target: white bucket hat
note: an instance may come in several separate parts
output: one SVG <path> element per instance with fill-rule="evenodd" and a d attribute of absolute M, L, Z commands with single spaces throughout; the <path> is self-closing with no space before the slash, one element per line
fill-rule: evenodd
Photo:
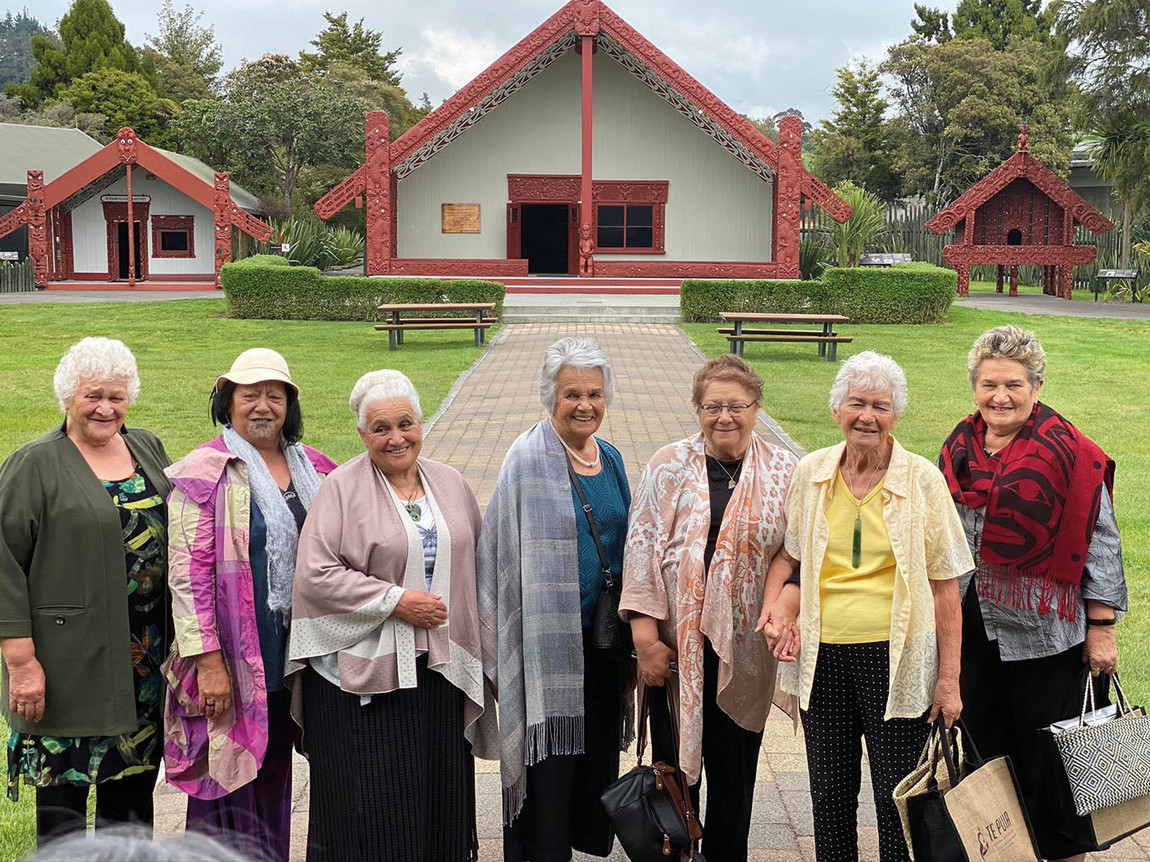
<path fill-rule="evenodd" d="M 299 387 L 292 381 L 286 360 L 275 350 L 268 348 L 253 348 L 243 352 L 236 358 L 228 372 L 218 377 L 215 386 L 218 392 L 227 381 L 237 384 L 253 384 L 265 381 L 279 381 L 292 388 L 299 395 Z"/>

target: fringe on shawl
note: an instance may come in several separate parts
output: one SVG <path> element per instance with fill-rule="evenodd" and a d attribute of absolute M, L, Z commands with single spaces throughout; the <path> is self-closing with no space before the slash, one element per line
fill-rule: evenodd
<path fill-rule="evenodd" d="M 977 566 L 977 586 L 979 595 L 993 602 L 1036 611 L 1040 614 L 1046 614 L 1056 606 L 1059 618 L 1074 622 L 1077 613 L 1079 590 L 1079 583 L 1055 578 L 1051 573 L 1042 574 L 1015 570 L 1005 565 L 988 563 L 980 559 Z M 1035 587 L 1038 587 L 1038 607 L 1034 608 L 1033 597 Z"/>
<path fill-rule="evenodd" d="M 583 753 L 585 749 L 585 724 L 583 716 L 550 716 L 543 721 L 527 727 L 524 744 L 524 766 L 528 767 L 552 755 L 573 755 Z M 508 826 L 518 816 L 524 803 L 526 786 L 526 770 L 523 770 L 514 785 L 502 787 L 503 823 Z"/>

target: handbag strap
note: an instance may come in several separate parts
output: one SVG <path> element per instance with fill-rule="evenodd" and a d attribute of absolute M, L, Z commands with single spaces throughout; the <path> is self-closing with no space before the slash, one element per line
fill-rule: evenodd
<path fill-rule="evenodd" d="M 650 713 L 649 688 L 646 684 L 640 681 L 639 727 L 637 737 L 638 765 L 641 766 L 647 739 L 647 729 Z M 673 708 L 668 695 L 667 700 L 667 711 L 671 722 L 675 770 L 681 778 L 683 774 L 679 764 L 679 730 L 678 711 Z M 692 822 L 699 823 L 694 809 L 689 786 L 684 779 L 679 785 L 688 822 L 688 832 Z M 692 840 L 692 858 L 694 855 L 696 840 Z M 664 685 L 664 695 L 666 690 Z"/>
<path fill-rule="evenodd" d="M 616 576 L 612 571 L 600 539 L 592 508 L 587 499 L 581 484 L 569 458 L 565 458 L 570 479 L 578 497 L 589 526 L 590 533 L 595 545 L 599 557 L 602 570 L 606 580 L 606 587 L 613 589 L 616 585 Z"/>

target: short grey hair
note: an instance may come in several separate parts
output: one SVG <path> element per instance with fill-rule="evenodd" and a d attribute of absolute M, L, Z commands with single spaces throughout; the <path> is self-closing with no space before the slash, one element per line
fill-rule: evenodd
<path fill-rule="evenodd" d="M 1044 380 L 1045 368 L 1045 353 L 1035 333 L 1012 324 L 1007 324 L 985 332 L 974 343 L 967 357 L 967 371 L 971 387 L 975 386 L 981 364 L 987 359 L 1002 358 L 1017 361 L 1026 369 L 1028 380 L 1033 388 Z"/>
<path fill-rule="evenodd" d="M 208 836 L 191 831 L 153 840 L 151 828 L 124 825 L 92 833 L 74 832 L 52 840 L 26 858 L 26 862 L 243 862 L 259 852 L 257 847 L 250 848 L 250 853 L 242 853 Z"/>
<path fill-rule="evenodd" d="M 55 371 L 53 381 L 54 391 L 62 411 L 67 412 L 81 381 L 87 379 L 103 382 L 123 380 L 127 384 L 129 405 L 137 399 L 140 387 L 136 361 L 132 353 L 122 341 L 103 337 L 86 337 L 73 345 L 61 359 Z"/>
<path fill-rule="evenodd" d="M 831 388 L 829 401 L 832 411 L 839 411 L 851 388 L 871 392 L 881 392 L 888 389 L 892 390 L 892 411 L 897 420 L 904 412 L 910 399 L 904 370 L 889 356 L 868 350 L 854 355 L 842 362 Z"/>
<path fill-rule="evenodd" d="M 549 347 L 545 352 L 541 374 L 540 391 L 541 402 L 549 414 L 553 414 L 556 408 L 558 375 L 564 367 L 594 369 L 600 369 L 604 382 L 604 393 L 606 404 L 610 405 L 614 392 L 614 378 L 611 363 L 604 352 L 593 338 L 582 336 L 571 336 L 562 339 Z"/>
<path fill-rule="evenodd" d="M 368 406 L 375 401 L 397 398 L 407 399 L 418 419 L 422 423 L 423 416 L 417 391 L 408 377 L 398 370 L 382 369 L 366 373 L 360 377 L 354 386 L 349 399 L 349 407 L 356 417 L 358 430 L 364 430 L 366 422 L 366 414 Z"/>

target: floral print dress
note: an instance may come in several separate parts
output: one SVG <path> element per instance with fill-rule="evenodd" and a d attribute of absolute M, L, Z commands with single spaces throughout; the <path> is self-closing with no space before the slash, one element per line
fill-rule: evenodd
<path fill-rule="evenodd" d="M 126 593 L 136 698 L 137 728 L 134 732 L 112 737 L 53 737 L 10 731 L 8 742 L 8 798 L 18 800 L 20 783 L 41 787 L 62 784 L 97 784 L 157 768 L 162 755 L 162 703 L 163 679 L 160 668 L 167 652 L 166 619 L 167 526 L 164 502 L 147 476 L 138 468 L 125 480 L 102 482 L 118 510 L 121 522 L 127 572 Z"/>

